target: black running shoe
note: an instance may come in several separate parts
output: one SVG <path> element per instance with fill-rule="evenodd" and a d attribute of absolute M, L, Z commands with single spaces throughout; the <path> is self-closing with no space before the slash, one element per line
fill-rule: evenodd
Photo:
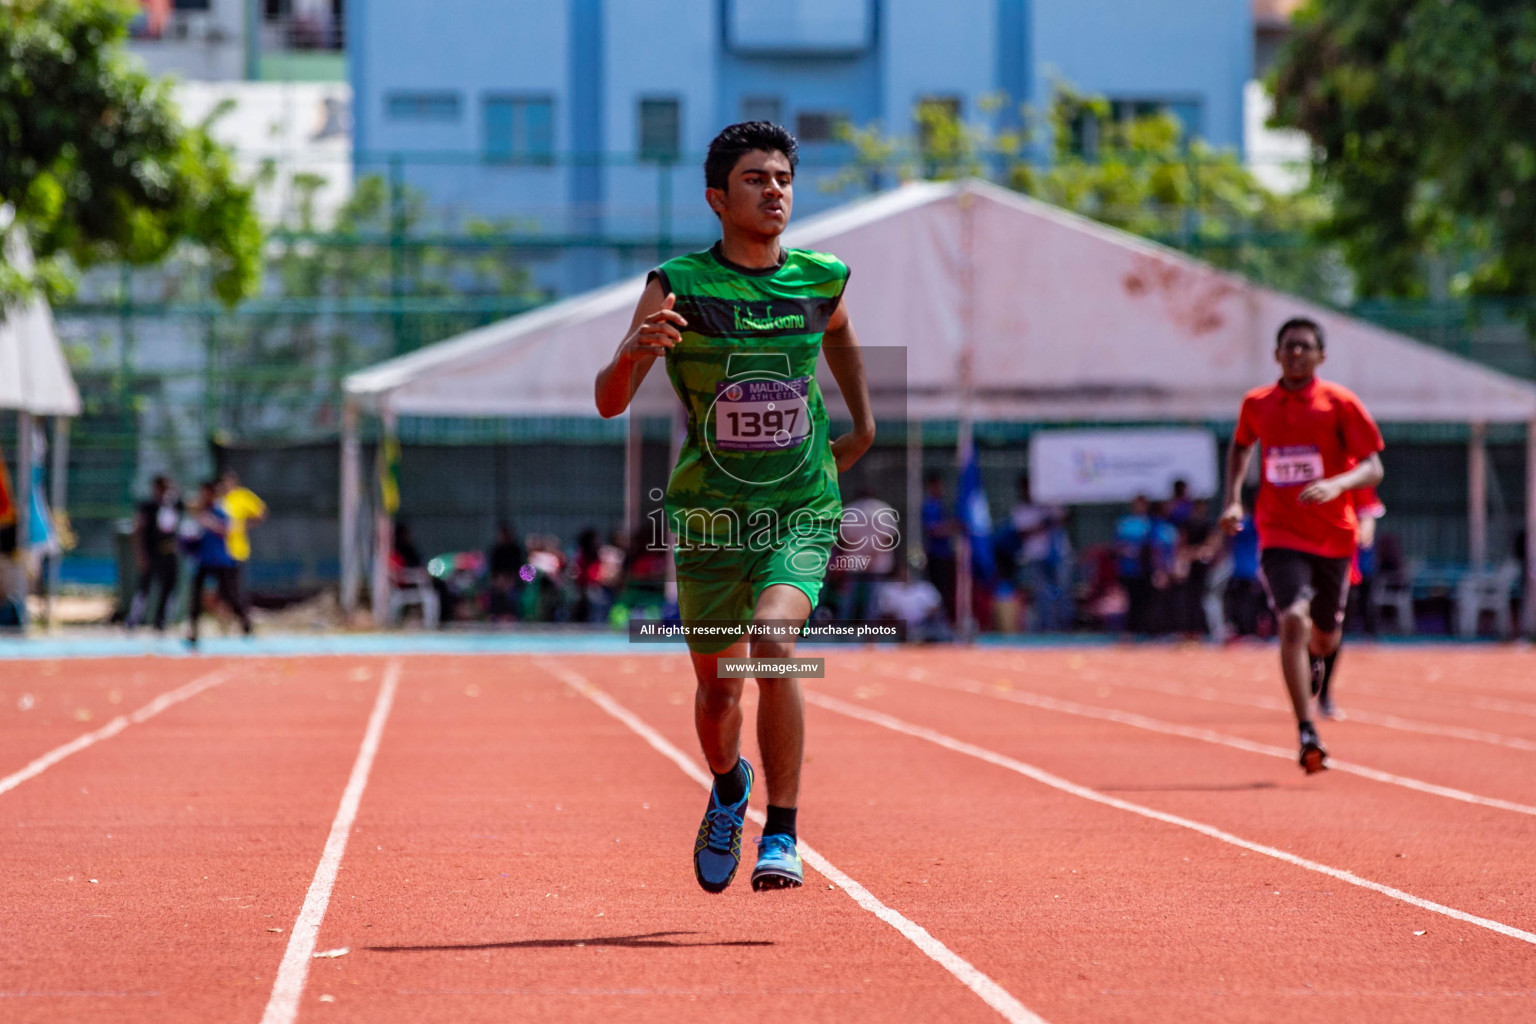
<path fill-rule="evenodd" d="M 1299 763 L 1309 776 L 1327 769 L 1327 751 L 1322 745 L 1314 727 L 1309 723 L 1300 727 L 1299 735 L 1300 743 Z"/>

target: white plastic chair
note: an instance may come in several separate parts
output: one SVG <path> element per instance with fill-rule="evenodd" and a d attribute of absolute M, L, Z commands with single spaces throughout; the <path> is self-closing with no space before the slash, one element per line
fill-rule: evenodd
<path fill-rule="evenodd" d="M 391 626 L 401 621 L 405 609 L 413 605 L 420 605 L 424 626 L 429 629 L 437 628 L 440 616 L 440 602 L 430 577 L 425 569 L 416 568 L 399 570 L 392 581 L 388 616 Z"/>
<path fill-rule="evenodd" d="M 1520 565 L 1511 559 L 1492 571 L 1470 572 L 1458 582 L 1456 596 L 1458 637 L 1467 638 L 1477 637 L 1482 615 L 1486 612 L 1493 614 L 1496 633 L 1501 639 L 1510 636 L 1514 629 L 1510 610 L 1510 597 L 1520 571 Z"/>
<path fill-rule="evenodd" d="M 1421 563 L 1415 560 L 1408 563 L 1400 574 L 1388 575 L 1377 575 L 1372 592 L 1368 597 L 1378 611 L 1391 610 L 1393 614 L 1393 624 L 1397 633 L 1405 636 L 1414 634 L 1415 628 L 1413 598 L 1414 581 L 1421 568 Z"/>

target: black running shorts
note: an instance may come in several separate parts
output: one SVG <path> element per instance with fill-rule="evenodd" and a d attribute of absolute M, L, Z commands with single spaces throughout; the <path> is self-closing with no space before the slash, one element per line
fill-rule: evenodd
<path fill-rule="evenodd" d="M 1312 623 L 1319 629 L 1330 632 L 1339 628 L 1343 622 L 1350 577 L 1350 558 L 1331 558 L 1287 548 L 1266 548 L 1261 553 L 1261 575 L 1272 609 L 1278 615 L 1302 599 L 1309 603 Z"/>

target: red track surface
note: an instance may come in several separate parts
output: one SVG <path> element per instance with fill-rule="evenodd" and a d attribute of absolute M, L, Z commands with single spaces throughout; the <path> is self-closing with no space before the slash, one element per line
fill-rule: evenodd
<path fill-rule="evenodd" d="M 299 1021 L 658 1020 L 996 1021 L 1002 1017 L 902 935 L 813 872 L 802 890 L 755 895 L 743 878 L 720 898 L 699 892 L 686 862 L 705 794 L 677 766 L 551 671 L 581 674 L 694 757 L 686 659 L 646 657 L 408 657 L 315 948 L 349 953 L 311 961 Z M 827 859 L 1048 1021 L 1528 1021 L 1536 1017 L 1536 945 L 1197 832 L 1086 799 L 932 742 L 813 704 L 800 831 Z M 216 669 L 224 681 L 53 764 L 0 795 L 1 1021 L 260 1021 L 386 672 L 386 658 L 0 662 L 0 776 Z M 1519 930 L 1536 931 L 1536 815 L 1478 805 L 1337 771 L 1306 779 L 1288 760 L 1039 705 L 1043 697 L 1280 748 L 1293 742 L 1271 649 L 826 650 L 829 676 L 808 689 L 1037 767 L 1109 797 L 1188 819 Z M 1340 667 L 1340 703 L 1357 718 L 1322 728 L 1337 759 L 1483 797 L 1536 806 L 1536 656 L 1528 649 L 1350 649 Z"/>

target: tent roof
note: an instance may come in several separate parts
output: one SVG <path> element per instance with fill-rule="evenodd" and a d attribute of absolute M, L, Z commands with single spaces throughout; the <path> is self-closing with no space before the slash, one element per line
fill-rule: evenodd
<path fill-rule="evenodd" d="M 787 232 L 786 245 L 833 251 L 853 268 L 846 299 L 869 363 L 894 383 L 889 366 L 902 365 L 905 413 L 919 419 L 957 418 L 961 411 L 960 357 L 968 335 L 973 342 L 971 412 L 978 419 L 1045 421 L 1229 420 L 1247 389 L 1274 379 L 1273 336 L 1280 322 L 1304 314 L 1324 325 L 1330 354 L 1322 375 L 1352 388 L 1382 421 L 1523 421 L 1536 419 L 1536 386 L 1334 311 L 1263 288 L 1169 249 L 985 183 L 917 183 L 839 208 Z M 593 380 L 627 330 L 644 277 L 637 277 L 491 325 L 351 375 L 344 386 L 351 399 L 378 409 L 421 415 L 594 415 Z M 644 410 L 670 408 L 670 396 L 662 374 L 652 373 L 637 403 Z M 877 417 L 891 413 L 880 400 L 876 379 Z"/>
<path fill-rule="evenodd" d="M 78 415 L 81 408 L 79 395 L 55 333 L 52 316 L 46 301 L 38 299 L 0 311 L 0 409 L 14 409 L 38 415 Z M 18 231 L 12 231 L 7 242 L 5 256 L 23 272 L 31 270 L 32 258 Z"/>

